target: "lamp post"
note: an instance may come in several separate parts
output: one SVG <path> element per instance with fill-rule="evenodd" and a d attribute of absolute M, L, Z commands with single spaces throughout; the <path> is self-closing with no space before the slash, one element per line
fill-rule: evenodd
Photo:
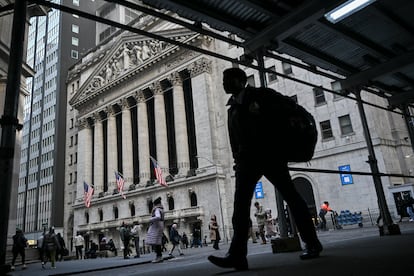
<path fill-rule="evenodd" d="M 211 160 L 205 157 L 201 156 L 194 156 L 198 159 L 202 159 L 205 160 L 213 166 L 214 166 L 215 170 L 215 178 L 216 186 L 218 197 L 218 201 L 220 213 L 221 223 L 223 231 L 223 238 L 226 244 L 228 243 L 226 230 L 225 228 L 223 212 L 222 207 L 222 203 L 221 194 L 219 186 L 218 173 L 218 167 L 216 163 L 215 163 Z"/>

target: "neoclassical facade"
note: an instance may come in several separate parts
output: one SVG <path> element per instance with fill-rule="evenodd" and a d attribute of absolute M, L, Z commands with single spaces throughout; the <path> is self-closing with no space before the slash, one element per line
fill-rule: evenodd
<path fill-rule="evenodd" d="M 142 224 L 144 234 L 150 217 L 153 199 L 161 195 L 165 207 L 167 224 L 180 223 L 180 231 L 191 232 L 194 227 L 206 227 L 210 216 L 214 213 L 224 221 L 229 219 L 227 193 L 232 194 L 227 174 L 230 157 L 228 142 L 225 135 L 220 135 L 225 129 L 225 106 L 214 104 L 214 94 L 219 93 L 214 84 L 214 63 L 211 58 L 175 46 L 133 35 L 124 35 L 84 57 L 85 62 L 72 68 L 68 81 L 68 145 L 66 154 L 67 164 L 67 200 L 74 205 L 67 207 L 67 239 L 78 231 L 96 240 L 104 235 L 113 237 L 118 241 L 118 228 L 122 222 L 130 224 L 136 221 Z M 161 34 L 200 47 L 214 47 L 210 39 L 178 28 Z M 95 187 L 90 209 L 85 207 L 83 200 L 83 182 Z M 160 186 L 155 177 L 151 157 L 157 160 L 169 187 Z M 121 173 L 125 181 L 124 200 L 118 192 L 114 171 Z"/>
<path fill-rule="evenodd" d="M 77 231 L 96 241 L 103 236 L 114 238 L 115 244 L 120 245 L 118 229 L 122 222 L 130 224 L 137 221 L 143 226 L 141 236 L 144 240 L 153 200 L 160 195 L 166 212 L 166 225 L 178 223 L 180 232 L 191 233 L 194 227 L 200 227 L 203 236 L 208 234 L 208 222 L 211 215 L 216 213 L 221 227 L 221 235 L 225 241 L 231 238 L 232 230 L 231 221 L 234 186 L 232 159 L 228 138 L 226 104 L 228 96 L 223 93 L 221 75 L 224 68 L 231 67 L 230 63 L 172 45 L 135 35 L 121 33 L 109 42 L 92 50 L 70 70 L 67 82 L 68 105 L 67 126 L 65 216 L 65 236 L 68 241 Z M 351 170 L 369 172 L 366 143 L 356 102 L 280 77 L 268 76 L 268 86 L 294 98 L 315 116 L 320 134 L 314 159 L 306 164 L 291 164 L 291 166 L 336 170 L 340 167 L 349 165 Z M 335 210 L 363 211 L 365 217 L 378 215 L 377 198 L 372 177 L 354 175 L 352 183 L 343 183 L 337 174 L 291 171 L 294 182 L 306 199 L 311 210 L 316 213 L 321 202 L 328 199 Z M 404 120 L 398 115 L 370 107 L 366 110 L 380 171 L 391 173 L 408 173 L 414 162 L 403 157 L 408 152 L 412 152 Z M 242 54 L 242 50 L 219 41 L 175 27 L 151 22 L 141 27 L 164 36 L 236 58 Z M 285 74 L 328 88 L 332 80 L 272 59 L 265 59 L 265 65 Z M 383 177 L 382 182 L 391 213 L 396 216 L 395 199 L 391 187 L 398 186 L 413 191 L 411 180 L 398 177 Z M 255 194 L 253 200 L 259 201 L 277 216 L 274 187 L 262 178 L 263 198 Z M 151 157 L 157 160 L 169 187 L 162 187 L 155 179 Z M 84 182 L 95 187 L 90 209 L 83 202 Z M 125 180 L 124 198 L 118 193 L 114 171 L 121 173 Z M 258 73 L 248 68 L 249 82 L 258 86 Z M 377 98 L 376 103 L 386 105 L 383 99 Z M 366 93 L 363 97 L 375 97 Z"/>

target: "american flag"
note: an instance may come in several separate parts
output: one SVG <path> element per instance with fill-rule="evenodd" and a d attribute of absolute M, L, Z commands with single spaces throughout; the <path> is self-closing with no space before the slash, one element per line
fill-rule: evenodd
<path fill-rule="evenodd" d="M 116 183 L 117 183 L 118 191 L 125 200 L 126 198 L 127 197 L 123 194 L 123 190 L 125 182 L 123 178 L 119 172 L 115 171 Z"/>
<path fill-rule="evenodd" d="M 162 171 L 159 165 L 156 160 L 152 157 L 150 157 L 151 160 L 154 168 L 155 176 L 160 185 L 165 186 L 163 187 L 168 187 L 168 186 L 165 180 L 162 175 Z"/>
<path fill-rule="evenodd" d="M 84 202 L 86 207 L 89 208 L 91 204 L 91 202 L 92 196 L 94 192 L 94 188 L 86 183 L 85 181 L 84 184 Z"/>

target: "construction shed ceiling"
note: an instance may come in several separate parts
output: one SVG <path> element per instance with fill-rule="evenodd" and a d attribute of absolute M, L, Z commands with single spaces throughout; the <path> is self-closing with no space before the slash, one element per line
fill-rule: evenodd
<path fill-rule="evenodd" d="M 400 108 L 400 105 L 414 102 L 414 22 L 412 18 L 414 10 L 414 0 L 377 0 L 349 16 L 337 22 L 333 23 L 326 19 L 325 14 L 346 2 L 337 0 L 328 1 L 324 0 L 220 0 L 143 0 L 144 3 L 159 10 L 168 10 L 194 22 L 195 26 L 207 26 L 218 31 L 226 31 L 238 37 L 247 53 L 256 53 L 257 51 L 286 54 L 299 59 L 310 65 L 320 67 L 347 77 L 339 83 L 343 91 L 368 86 L 377 90 L 380 95 L 388 98 L 391 106 Z"/>

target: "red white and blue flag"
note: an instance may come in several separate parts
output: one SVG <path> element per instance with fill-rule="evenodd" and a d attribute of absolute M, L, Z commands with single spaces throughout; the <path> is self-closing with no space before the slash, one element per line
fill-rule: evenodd
<path fill-rule="evenodd" d="M 163 187 L 168 187 L 168 186 L 162 174 L 162 170 L 157 161 L 152 157 L 149 158 L 151 159 L 154 169 L 155 176 L 160 185 L 165 186 Z"/>
<path fill-rule="evenodd" d="M 86 183 L 85 181 L 84 183 L 84 202 L 86 207 L 89 208 L 91 204 L 91 200 L 94 192 L 94 188 Z"/>
<path fill-rule="evenodd" d="M 117 184 L 118 191 L 123 198 L 126 199 L 126 197 L 123 193 L 124 186 L 125 182 L 122 176 L 119 172 L 115 171 L 116 182 Z"/>

